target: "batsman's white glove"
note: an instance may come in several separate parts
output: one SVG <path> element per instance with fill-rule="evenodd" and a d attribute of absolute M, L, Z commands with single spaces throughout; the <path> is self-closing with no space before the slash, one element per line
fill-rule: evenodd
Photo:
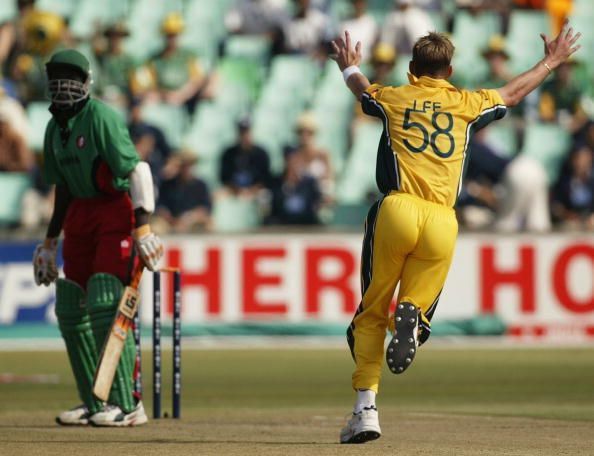
<path fill-rule="evenodd" d="M 136 242 L 136 249 L 141 259 L 147 268 L 152 271 L 157 270 L 158 263 L 163 255 L 163 244 L 159 237 L 152 233 L 148 225 L 144 225 L 134 230 L 133 236 Z"/>
<path fill-rule="evenodd" d="M 47 238 L 43 244 L 37 245 L 33 256 L 34 278 L 37 285 L 43 285 L 48 286 L 58 278 L 58 271 L 56 263 L 56 258 L 58 242 L 58 238 Z"/>

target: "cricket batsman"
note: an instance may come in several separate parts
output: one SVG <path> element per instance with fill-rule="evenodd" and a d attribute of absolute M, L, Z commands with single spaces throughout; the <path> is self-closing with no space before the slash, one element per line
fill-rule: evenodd
<path fill-rule="evenodd" d="M 473 133 L 505 115 L 508 107 L 513 107 L 537 87 L 560 65 L 579 49 L 578 37 L 566 24 L 554 41 L 540 35 L 545 44 L 545 56 L 531 69 L 497 90 L 466 91 L 455 88 L 447 80 L 452 74 L 453 45 L 445 35 L 433 32 L 419 39 L 414 46 L 409 69 L 409 84 L 401 87 L 385 87 L 370 83 L 358 68 L 361 58 L 361 42 L 352 47 L 348 33 L 333 43 L 334 55 L 347 86 L 361 103 L 363 111 L 382 120 L 384 127 L 377 154 L 376 180 L 383 197 L 372 206 L 366 219 L 361 268 L 362 300 L 347 331 L 347 338 L 356 367 L 352 377 L 352 385 L 357 395 L 352 417 L 340 433 L 340 443 L 361 443 L 379 438 L 381 433 L 375 399 L 379 385 L 386 331 L 389 327 L 391 336 L 386 353 L 386 361 L 391 373 L 400 374 L 410 366 L 420 345 L 429 338 L 432 320 L 453 256 L 458 227 L 454 209 L 467 161 L 467 147 Z M 400 285 L 394 317 L 389 316 L 390 304 L 398 284 Z"/>
<path fill-rule="evenodd" d="M 155 270 L 163 251 L 161 240 L 151 232 L 148 219 L 155 205 L 152 177 L 148 164 L 140 161 L 122 119 L 102 102 L 90 98 L 89 91 L 92 80 L 88 59 L 76 50 L 69 49 L 56 52 L 46 65 L 51 117 L 45 133 L 43 174 L 48 184 L 55 184 L 55 200 L 53 213 L 44 242 L 36 247 L 33 259 L 35 282 L 47 286 L 56 281 L 56 301 L 55 312 L 77 386 L 82 405 L 60 414 L 55 420 L 62 425 L 132 426 L 147 423 L 147 418 L 141 401 L 133 398 L 133 373 L 135 362 L 135 347 L 133 336 L 129 334 L 118 366 L 108 402 L 103 404 L 92 395 L 93 379 L 98 357 L 111 327 L 124 286 L 128 282 L 134 256 L 131 250 L 136 249 L 139 258 L 150 270 Z M 56 256 L 59 235 L 64 229 L 63 252 L 65 278 L 58 278 Z"/>

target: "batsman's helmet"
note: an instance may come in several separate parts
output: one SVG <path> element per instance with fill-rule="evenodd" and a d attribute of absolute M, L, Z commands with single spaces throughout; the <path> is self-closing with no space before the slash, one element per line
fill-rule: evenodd
<path fill-rule="evenodd" d="M 59 107 L 71 107 L 76 103 L 85 99 L 89 96 L 90 87 L 92 80 L 89 61 L 84 55 L 73 49 L 66 49 L 55 53 L 46 64 L 46 70 L 48 78 L 48 92 L 50 100 Z"/>

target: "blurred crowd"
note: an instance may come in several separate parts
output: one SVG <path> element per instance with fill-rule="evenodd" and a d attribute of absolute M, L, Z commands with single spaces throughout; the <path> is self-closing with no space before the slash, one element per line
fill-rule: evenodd
<path fill-rule="evenodd" d="M 130 52 L 130 15 L 138 2 L 160 4 L 152 0 L 121 0 L 127 6 L 121 19 L 93 22 L 91 32 L 81 36 L 72 29 L 69 15 L 42 9 L 55 1 L 15 0 L 16 11 L 0 25 L 0 188 L 7 173 L 27 173 L 30 184 L 20 198 L 20 216 L 11 224 L 33 230 L 46 223 L 52 207 L 52 192 L 40 179 L 42 141 L 36 140 L 48 119 L 44 63 L 57 48 L 77 47 L 89 57 L 93 70 L 93 93 L 123 115 L 139 155 L 151 165 L 158 197 L 154 228 L 160 233 L 205 230 L 252 230 L 264 225 L 314 225 L 350 223 L 337 217 L 352 208 L 360 225 L 370 200 L 379 197 L 371 179 L 358 201 L 344 200 L 344 191 L 355 178 L 321 138 L 331 120 L 313 111 L 315 93 L 296 114 L 268 122 L 290 122 L 290 138 L 274 153 L 264 139 L 256 108 L 267 83 L 268 73 L 279 56 L 304 56 L 314 68 L 336 72 L 335 93 L 345 91 L 338 71 L 329 63 L 330 41 L 346 30 L 363 43 L 364 70 L 373 82 L 404 85 L 413 42 L 430 30 L 450 32 L 457 47 L 453 83 L 469 89 L 501 87 L 523 68 L 536 62 L 525 50 L 524 33 L 541 48 L 540 38 L 519 21 L 545 15 L 550 35 L 558 32 L 566 17 L 576 16 L 577 0 L 380 0 L 221 0 L 220 24 L 225 33 L 216 37 L 215 54 L 200 51 L 200 45 L 190 46 L 188 38 L 209 30 L 189 30 L 188 11 L 200 6 L 197 0 L 172 1 L 180 9 L 165 11 L 158 19 L 158 46 L 147 55 Z M 494 229 L 509 232 L 561 229 L 594 229 L 594 63 L 579 58 L 560 67 L 541 88 L 500 122 L 476 134 L 470 145 L 470 161 L 458 208 L 461 225 L 471 229 Z M 354 103 L 347 105 L 348 122 L 335 142 L 346 146 L 339 151 L 345 163 L 360 131 L 373 123 Z M 206 136 L 184 142 L 196 125 L 202 133 L 215 119 L 206 108 L 213 105 L 233 108 L 243 106 L 214 127 L 213 137 L 229 138 L 212 147 Z M 373 172 L 378 136 L 367 144 L 369 173 Z M 239 86 L 250 94 L 246 102 L 232 90 L 233 81 L 240 79 Z M 244 51 L 233 48 L 238 43 L 253 47 Z M 251 49 L 262 44 L 263 54 Z"/>

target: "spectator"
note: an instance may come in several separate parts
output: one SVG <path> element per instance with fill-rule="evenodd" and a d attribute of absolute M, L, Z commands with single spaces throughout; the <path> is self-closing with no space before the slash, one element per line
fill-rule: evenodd
<path fill-rule="evenodd" d="M 160 231 L 188 232 L 197 228 L 209 228 L 211 223 L 210 215 L 212 206 L 210 193 L 205 182 L 193 175 L 193 168 L 197 161 L 195 154 L 189 151 L 182 151 L 175 154 L 170 158 L 164 171 L 164 180 L 160 187 L 156 215 L 159 220 Z"/>
<path fill-rule="evenodd" d="M 469 161 L 464 185 L 458 201 L 458 212 L 464 225 L 471 228 L 483 228 L 493 223 L 499 204 L 497 186 L 501 183 L 506 169 L 510 161 L 488 143 L 486 135 L 488 128 L 477 132 L 472 138 L 469 145 Z"/>
<path fill-rule="evenodd" d="M 31 101 L 46 101 L 46 92 L 47 80 L 44 66 L 49 57 L 63 41 L 66 31 L 66 25 L 61 17 L 53 13 L 32 10 L 23 17 L 24 39 L 24 52 L 17 56 L 11 70 L 11 75 L 17 86 L 19 97 L 25 104 Z"/>
<path fill-rule="evenodd" d="M 404 54 L 408 55 L 412 54 L 412 47 L 416 40 L 431 31 L 435 28 L 432 20 L 427 12 L 416 5 L 415 0 L 395 0 L 395 10 L 389 14 L 386 18 L 381 35 L 381 41 L 393 45 L 399 54 Z"/>
<path fill-rule="evenodd" d="M 367 0 L 352 0 L 353 9 L 353 13 L 351 17 L 340 24 L 340 36 L 344 36 L 345 31 L 349 31 L 353 43 L 362 42 L 362 52 L 363 62 L 369 61 L 372 56 L 372 50 L 377 40 L 378 34 L 378 27 L 376 21 L 367 11 Z"/>
<path fill-rule="evenodd" d="M 396 61 L 396 54 L 395 50 L 391 45 L 384 43 L 379 43 L 374 48 L 371 62 L 372 66 L 371 82 L 383 85 L 395 85 L 396 83 L 393 72 Z"/>
<path fill-rule="evenodd" d="M 324 202 L 327 204 L 331 202 L 334 194 L 334 176 L 328 152 L 316 145 L 315 138 L 318 127 L 317 122 L 312 112 L 305 112 L 297 119 L 296 131 L 298 138 L 297 144 L 291 151 L 298 154 L 301 158 L 305 173 L 318 181 L 320 189 L 324 197 Z"/>
<path fill-rule="evenodd" d="M 490 38 L 487 48 L 483 50 L 482 55 L 488 65 L 488 72 L 486 76 L 483 80 L 478 82 L 477 87 L 488 89 L 493 89 L 501 87 L 508 83 L 513 77 L 508 67 L 509 55 L 506 50 L 506 45 L 504 37 L 500 35 L 495 35 Z M 534 112 L 536 107 L 537 94 L 531 94 L 512 110 L 509 110 L 508 115 L 519 119 L 523 117 L 527 111 Z"/>
<path fill-rule="evenodd" d="M 234 6 L 227 14 L 225 18 L 225 24 L 228 31 L 232 34 L 240 34 L 261 35 L 259 34 L 271 35 L 278 29 L 286 18 L 286 14 L 282 6 L 283 3 L 276 0 L 238 0 Z"/>
<path fill-rule="evenodd" d="M 319 50 L 320 46 L 329 40 L 331 34 L 329 17 L 311 5 L 311 0 L 294 0 L 296 9 L 295 13 L 291 19 L 286 21 L 282 29 L 282 43 L 274 46 L 277 52 L 299 53 L 314 54 Z"/>
<path fill-rule="evenodd" d="M 483 50 L 482 55 L 487 62 L 489 68 L 489 72 L 485 79 L 478 84 L 479 87 L 488 89 L 501 87 L 511 80 L 513 76 L 508 69 L 507 64 L 509 60 L 509 56 L 505 49 L 505 41 L 503 37 L 499 35 L 494 35 L 489 41 L 487 48 Z"/>
<path fill-rule="evenodd" d="M 16 100 L 6 94 L 4 90 L 0 86 L 0 118 L 5 119 L 10 125 L 16 134 L 17 133 L 24 141 L 28 136 L 28 120 L 25 112 L 21 104 Z"/>
<path fill-rule="evenodd" d="M 155 185 L 158 185 L 161 178 L 162 170 L 171 153 L 170 147 L 162 131 L 158 128 L 145 122 L 142 118 L 142 105 L 139 99 L 133 99 L 130 104 L 128 128 L 132 139 L 137 147 L 138 152 L 144 160 L 148 162 L 154 177 Z"/>
<path fill-rule="evenodd" d="M 130 35 L 129 31 L 124 22 L 118 22 L 106 28 L 103 34 L 106 40 L 104 49 L 97 49 L 97 59 L 101 76 L 98 89 L 103 97 L 107 100 L 112 100 L 121 104 L 123 98 L 129 95 L 130 87 L 130 82 L 135 70 L 135 66 L 134 59 L 124 50 L 123 45 L 124 39 Z"/>
<path fill-rule="evenodd" d="M 562 172 L 554 190 L 552 208 L 554 218 L 567 228 L 583 228 L 594 229 L 594 153 L 592 148 L 584 145 L 573 152 L 569 157 L 568 164 Z"/>
<path fill-rule="evenodd" d="M 0 116 L 0 172 L 29 172 L 33 165 L 33 156 L 26 144 L 22 136 L 14 130 L 8 119 Z"/>
<path fill-rule="evenodd" d="M 550 230 L 551 224 L 549 205 L 549 190 L 547 174 L 541 163 L 530 156 L 520 155 L 507 166 L 503 177 L 504 195 L 495 225 L 496 229 L 503 232 L 516 232 L 524 230 L 535 232 L 546 232 Z"/>
<path fill-rule="evenodd" d="M 191 113 L 198 99 L 198 95 L 201 90 L 206 88 L 207 78 L 197 57 L 190 51 L 179 46 L 178 40 L 185 27 L 182 16 L 178 13 L 169 13 L 162 22 L 161 32 L 165 38 L 166 43 L 162 51 L 152 58 L 146 66 L 140 68 L 136 73 L 133 83 L 133 90 L 136 95 L 145 95 L 148 101 L 158 101 L 179 106 L 186 106 Z"/>
<path fill-rule="evenodd" d="M 559 122 L 571 132 L 575 132 L 585 125 L 588 119 L 581 105 L 581 94 L 585 91 L 575 83 L 573 77 L 573 68 L 576 61 L 570 61 L 564 63 L 556 69 L 553 76 L 542 85 L 539 104 L 539 110 L 541 119 L 546 122 Z"/>
<path fill-rule="evenodd" d="M 371 83 L 380 84 L 384 86 L 392 85 L 394 86 L 399 85 L 393 70 L 396 63 L 396 53 L 394 49 L 391 45 L 384 43 L 379 43 L 374 47 L 371 61 L 372 69 L 370 80 Z M 363 114 L 361 103 L 355 103 L 354 108 L 354 118 L 350 130 L 355 131 L 359 123 L 379 122 L 379 119 Z"/>
<path fill-rule="evenodd" d="M 17 5 L 18 13 L 16 18 L 12 21 L 8 20 L 0 25 L 0 64 L 2 68 L 2 74 L 10 74 L 14 65 L 16 57 L 24 51 L 24 19 L 28 14 L 34 10 L 34 6 L 35 0 L 18 0 Z"/>
<path fill-rule="evenodd" d="M 321 195 L 317 180 L 306 173 L 302 155 L 290 150 L 285 156 L 285 170 L 282 176 L 274 180 L 271 189 L 272 197 L 270 214 L 266 221 L 267 224 L 295 225 L 315 225 L 320 223 L 317 213 L 321 203 Z"/>
<path fill-rule="evenodd" d="M 222 156 L 220 170 L 220 177 L 221 181 L 231 192 L 236 194 L 241 193 L 253 196 L 261 189 L 270 183 L 270 163 L 268 154 L 263 148 L 253 142 L 251 131 L 251 123 L 249 119 L 245 118 L 238 123 L 238 132 L 239 138 L 238 143 L 225 150 Z"/>

